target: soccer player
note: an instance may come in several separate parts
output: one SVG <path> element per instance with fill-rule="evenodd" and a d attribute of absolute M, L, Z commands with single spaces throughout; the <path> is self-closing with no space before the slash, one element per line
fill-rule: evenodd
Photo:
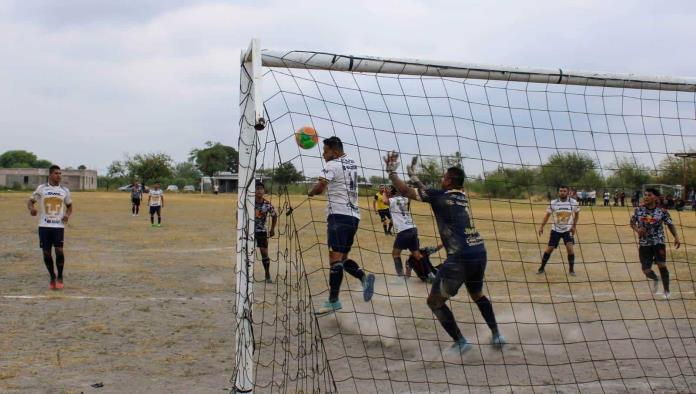
<path fill-rule="evenodd" d="M 646 277 L 654 281 L 654 293 L 659 295 L 659 280 L 652 268 L 653 263 L 657 263 L 663 285 L 665 299 L 670 298 L 669 279 L 669 271 L 666 265 L 666 241 L 663 224 L 667 225 L 674 238 L 674 245 L 677 250 L 680 246 L 680 240 L 675 226 L 667 210 L 656 205 L 660 197 L 660 192 L 654 188 L 646 188 L 644 195 L 644 204 L 636 208 L 630 220 L 631 228 L 639 235 L 639 257 L 643 271 Z"/>
<path fill-rule="evenodd" d="M 419 249 L 419 251 L 422 259 L 416 260 L 412 254 L 407 261 L 407 274 L 409 269 L 412 269 L 421 280 L 430 283 L 435 279 L 435 273 L 437 272 L 437 268 L 433 267 L 429 257 L 434 253 L 441 249 L 444 245 L 440 244 L 434 247 L 427 247 Z"/>
<path fill-rule="evenodd" d="M 545 271 L 545 267 L 554 249 L 558 247 L 560 239 L 563 239 L 567 252 L 569 268 L 569 274 L 575 277 L 574 264 L 575 260 L 574 249 L 574 235 L 576 231 L 576 226 L 578 222 L 580 209 L 576 200 L 568 196 L 569 190 L 567 186 L 560 186 L 558 189 L 558 198 L 551 201 L 547 209 L 541 225 L 538 231 L 539 236 L 543 234 L 544 227 L 551 216 L 553 217 L 552 228 L 547 247 L 543 255 L 541 265 L 536 274 L 543 274 Z"/>
<path fill-rule="evenodd" d="M 373 209 L 379 214 L 383 227 L 385 235 L 391 235 L 392 233 L 393 222 L 389 207 L 389 205 L 385 204 L 382 199 L 382 195 L 385 189 L 385 185 L 380 185 L 378 193 L 374 195 L 373 205 Z"/>
<path fill-rule="evenodd" d="M 393 244 L 392 256 L 394 261 L 395 269 L 398 276 L 404 276 L 403 264 L 401 258 L 401 254 L 402 250 L 408 249 L 411 253 L 413 259 L 420 261 L 423 257 L 420 252 L 419 242 L 417 229 L 409 210 L 409 199 L 403 196 L 398 195 L 395 186 L 384 187 L 381 199 L 383 203 L 388 206 L 396 232 L 396 238 Z M 410 267 L 407 266 L 407 276 L 410 276 Z"/>
<path fill-rule="evenodd" d="M 326 163 L 317 183 L 308 193 L 309 198 L 320 194 L 327 190 L 327 238 L 329 249 L 330 272 L 329 277 L 329 299 L 314 314 L 319 315 L 325 315 L 343 309 L 339 299 L 339 293 L 344 271 L 360 280 L 362 284 L 364 301 L 370 301 L 374 292 L 374 274 L 364 272 L 354 260 L 348 258 L 360 220 L 360 212 L 358 204 L 358 164 L 344 153 L 342 141 L 334 136 L 323 140 L 323 157 Z"/>
<path fill-rule="evenodd" d="M 27 207 L 32 217 L 39 213 L 33 204 L 39 203 L 40 213 L 38 232 L 41 248 L 43 252 L 43 259 L 50 276 L 50 290 L 63 289 L 63 274 L 65 258 L 63 253 L 64 237 L 64 229 L 73 211 L 71 195 L 68 189 L 60 185 L 62 174 L 60 167 L 52 164 L 49 169 L 48 183 L 39 185 L 27 202 Z M 55 264 L 57 271 L 56 275 L 52 253 L 52 249 L 55 249 Z"/>
<path fill-rule="evenodd" d="M 139 182 L 135 182 L 131 190 L 132 213 L 132 216 L 139 216 L 139 209 L 142 197 L 143 190 Z"/>
<path fill-rule="evenodd" d="M 153 187 L 150 191 L 148 195 L 148 199 L 149 211 L 151 223 L 151 227 L 161 227 L 161 211 L 164 206 L 164 197 L 163 192 L 160 187 L 160 182 L 155 182 Z M 157 224 L 154 223 L 154 218 L 155 212 L 157 215 Z"/>
<path fill-rule="evenodd" d="M 505 344 L 505 338 L 500 334 L 491 302 L 482 292 L 487 258 L 483 240 L 473 223 L 470 212 L 468 197 L 462 190 L 464 179 L 463 169 L 456 167 L 448 168 L 441 181 L 441 189 L 428 189 L 420 182 L 415 172 L 417 157 L 413 158 L 411 165 L 407 167 L 410 180 L 416 184 L 417 189 L 410 188 L 396 173 L 398 166 L 398 153 L 392 152 L 385 157 L 386 167 L 389 173 L 389 178 L 398 191 L 405 197 L 429 203 L 433 211 L 441 238 L 447 253 L 447 258 L 438 270 L 427 300 L 428 305 L 445 330 L 455 342 L 451 348 L 454 352 L 463 353 L 471 348 L 471 344 L 461 333 L 452 312 L 446 304 L 449 299 L 457 294 L 460 287 L 464 284 L 471 298 L 476 304 L 492 333 L 491 344 L 499 346 Z"/>
<path fill-rule="evenodd" d="M 264 198 L 265 194 L 265 185 L 261 182 L 257 180 L 255 187 L 255 236 L 256 244 L 262 256 L 262 262 L 265 273 L 265 279 L 266 283 L 272 283 L 269 270 L 270 266 L 270 259 L 268 255 L 268 236 L 273 237 L 275 234 L 275 230 L 277 222 L 277 213 L 271 202 Z M 266 229 L 267 217 L 270 213 L 272 219 L 270 231 L 268 234 Z"/>

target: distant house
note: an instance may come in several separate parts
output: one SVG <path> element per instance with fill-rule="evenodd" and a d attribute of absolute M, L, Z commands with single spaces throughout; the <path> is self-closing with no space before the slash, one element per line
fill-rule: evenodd
<path fill-rule="evenodd" d="M 34 189 L 39 185 L 47 182 L 48 174 L 48 169 L 42 168 L 0 168 L 0 187 L 19 187 L 27 189 Z M 72 191 L 87 190 L 96 190 L 97 186 L 97 170 L 90 170 L 62 169 L 62 179 L 61 184 Z"/>
<path fill-rule="evenodd" d="M 230 172 L 217 172 L 211 177 L 212 185 L 219 185 L 219 192 L 224 193 L 236 193 L 238 189 L 238 174 Z M 267 181 L 270 177 L 257 175 L 257 180 Z"/>

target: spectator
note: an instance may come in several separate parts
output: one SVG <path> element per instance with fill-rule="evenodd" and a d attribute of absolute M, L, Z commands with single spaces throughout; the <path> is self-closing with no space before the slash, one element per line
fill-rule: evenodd
<path fill-rule="evenodd" d="M 589 192 L 590 205 L 593 206 L 597 205 L 596 204 L 596 199 L 597 193 L 594 189 Z"/>
<path fill-rule="evenodd" d="M 603 196 L 604 204 L 605 208 L 607 206 L 609 206 L 610 197 L 610 193 L 606 190 L 605 189 Z"/>
<path fill-rule="evenodd" d="M 619 194 L 620 204 L 622 207 L 625 206 L 625 201 L 626 193 L 622 190 Z"/>

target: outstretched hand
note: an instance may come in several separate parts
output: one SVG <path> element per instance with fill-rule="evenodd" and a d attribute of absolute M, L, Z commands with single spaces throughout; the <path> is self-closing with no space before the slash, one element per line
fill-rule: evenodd
<path fill-rule="evenodd" d="M 399 160 L 398 162 L 399 157 L 398 153 L 394 151 L 390 151 L 383 159 L 384 159 L 386 169 L 388 173 L 396 172 L 398 168 Z"/>
<path fill-rule="evenodd" d="M 416 176 L 416 171 L 418 159 L 417 155 L 412 158 L 411 164 L 407 167 L 407 172 L 409 177 L 411 181 L 415 183 L 419 183 L 420 181 L 417 175 Z"/>

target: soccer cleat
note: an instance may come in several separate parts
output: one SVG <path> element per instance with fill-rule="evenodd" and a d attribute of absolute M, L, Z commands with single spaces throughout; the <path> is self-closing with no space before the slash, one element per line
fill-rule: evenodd
<path fill-rule="evenodd" d="M 545 272 L 544 268 L 539 268 L 537 272 L 535 273 L 538 275 L 544 274 Z"/>
<path fill-rule="evenodd" d="M 374 292 L 374 287 L 375 275 L 370 273 L 368 274 L 367 274 L 362 282 L 363 290 L 363 297 L 366 302 L 370 301 L 373 296 Z"/>
<path fill-rule="evenodd" d="M 158 227 L 161 227 L 161 223 L 157 223 L 156 226 L 156 227 L 160 228 Z"/>
<path fill-rule="evenodd" d="M 495 346 L 501 347 L 507 343 L 506 338 L 498 333 L 496 334 L 494 334 L 491 339 L 491 344 Z"/>
<path fill-rule="evenodd" d="M 664 298 L 666 299 L 670 299 L 671 295 L 672 294 L 668 291 L 665 291 L 664 294 Z"/>
<path fill-rule="evenodd" d="M 449 352 L 453 354 L 457 354 L 458 355 L 466 353 L 472 347 L 469 341 L 464 337 L 463 337 L 454 342 L 455 343 L 449 348 Z"/>
<path fill-rule="evenodd" d="M 56 283 L 55 284 L 55 289 L 63 289 L 64 285 L 63 283 L 63 279 L 57 279 Z"/>
<path fill-rule="evenodd" d="M 270 284 L 274 283 L 273 282 L 271 278 L 270 277 L 266 277 L 265 279 L 265 283 Z"/>
<path fill-rule="evenodd" d="M 330 314 L 341 309 L 342 309 L 342 305 L 340 301 L 336 300 L 335 302 L 327 301 L 313 313 L 317 316 L 322 316 Z"/>
<path fill-rule="evenodd" d="M 151 225 L 152 228 L 156 227 L 156 226 L 153 222 Z"/>
<path fill-rule="evenodd" d="M 412 271 L 412 267 L 408 264 L 406 264 L 405 272 L 405 276 L 410 279 Z"/>
<path fill-rule="evenodd" d="M 575 271 L 569 271 L 569 275 L 572 276 L 576 276 L 576 275 Z"/>
<path fill-rule="evenodd" d="M 56 282 L 55 280 L 51 280 L 49 285 L 49 289 L 54 290 L 56 289 Z"/>
<path fill-rule="evenodd" d="M 660 294 L 659 285 L 660 282 L 659 279 L 654 279 L 653 282 L 653 288 L 654 294 Z"/>
<path fill-rule="evenodd" d="M 431 272 L 430 272 L 427 277 L 426 280 L 427 283 L 433 283 L 435 280 L 436 276 Z"/>

